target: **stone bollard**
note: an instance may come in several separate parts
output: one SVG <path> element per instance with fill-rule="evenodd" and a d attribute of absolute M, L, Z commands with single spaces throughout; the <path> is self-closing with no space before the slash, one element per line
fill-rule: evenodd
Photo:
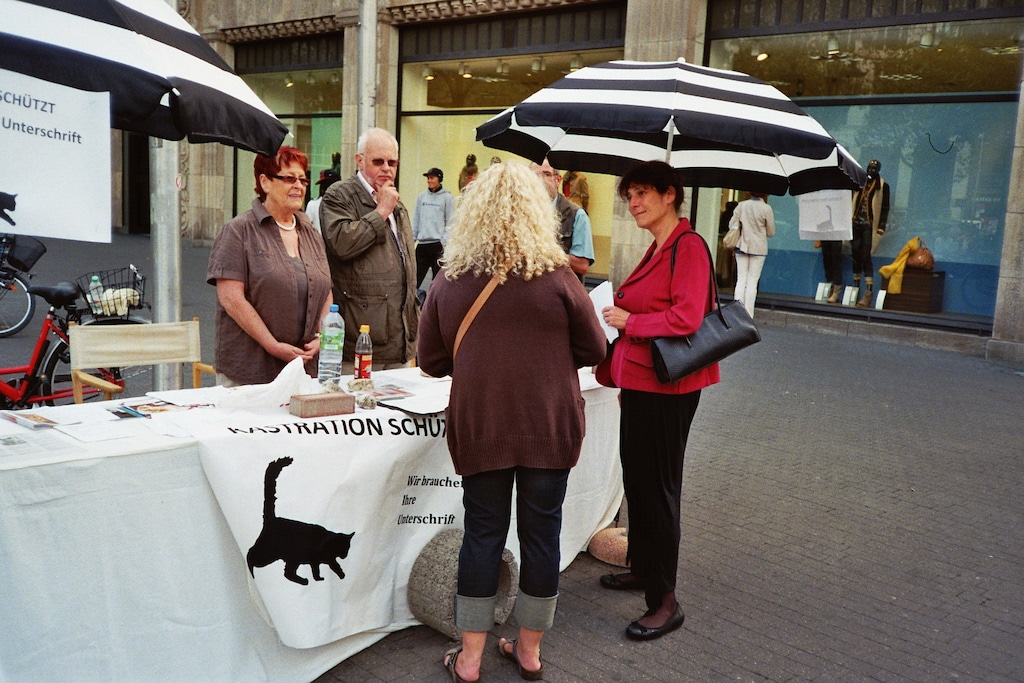
<path fill-rule="evenodd" d="M 447 529 L 438 533 L 422 550 L 413 564 L 408 583 L 407 596 L 410 609 L 416 619 L 453 639 L 459 639 L 459 634 L 454 622 L 454 603 L 457 587 L 458 559 L 464 533 L 462 529 Z M 518 566 L 514 555 L 507 548 L 503 550 L 495 612 L 495 622 L 502 625 L 511 614 L 515 602 L 518 586 Z"/>
<path fill-rule="evenodd" d="M 609 527 L 595 534 L 588 545 L 588 552 L 596 558 L 606 563 L 622 567 L 630 566 L 626 559 L 628 547 L 627 536 L 628 530 L 623 527 Z"/>

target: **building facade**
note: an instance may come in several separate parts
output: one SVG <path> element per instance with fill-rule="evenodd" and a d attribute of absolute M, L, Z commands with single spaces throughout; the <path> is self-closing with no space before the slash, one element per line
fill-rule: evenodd
<path fill-rule="evenodd" d="M 458 194 L 457 179 L 470 154 L 483 169 L 493 157 L 510 157 L 475 143 L 474 127 L 576 68 L 613 59 L 686 61 L 748 73 L 777 86 L 824 125 L 862 165 L 876 158 L 891 189 L 890 227 L 874 254 L 874 269 L 892 261 L 910 237 L 924 238 L 945 278 L 941 311 L 928 315 L 935 325 L 979 324 L 992 331 L 987 356 L 1024 366 L 1024 115 L 1021 110 L 1023 21 L 1021 0 L 474 0 L 387 1 L 303 0 L 267 6 L 235 0 L 178 0 L 179 10 L 227 60 L 292 131 L 287 142 L 309 153 L 314 177 L 339 155 L 343 178 L 354 171 L 355 142 L 362 129 L 376 125 L 396 132 L 402 149 L 398 186 L 409 205 L 424 186 L 423 172 L 434 166 L 445 171 L 445 187 Z M 180 200 L 184 238 L 209 241 L 235 212 L 247 207 L 253 195 L 252 155 L 214 145 L 181 145 L 180 166 L 186 181 Z M 813 301 L 816 284 L 823 279 L 820 252 L 797 234 L 797 201 L 789 196 L 769 198 L 779 224 L 761 280 L 760 297 L 780 302 Z M 615 178 L 588 173 L 597 260 L 590 273 L 620 282 L 648 243 L 614 195 Z M 742 188 L 694 188 L 685 207 L 700 232 L 713 240 L 725 202 L 741 198 Z M 120 163 L 133 163 L 127 142 Z"/>

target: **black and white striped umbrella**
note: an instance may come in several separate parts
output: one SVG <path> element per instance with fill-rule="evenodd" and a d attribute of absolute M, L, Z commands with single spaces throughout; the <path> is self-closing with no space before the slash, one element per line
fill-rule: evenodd
<path fill-rule="evenodd" d="M 288 131 L 259 98 L 183 18 L 163 0 L 0 0 L 0 68 L 86 91 L 110 92 L 112 127 L 167 139 L 220 143 L 271 155 L 276 153 Z"/>
<path fill-rule="evenodd" d="M 476 128 L 477 139 L 487 146 L 512 152 L 540 163 L 546 155 L 553 167 L 619 175 L 640 162 L 659 159 L 683 171 L 687 185 L 762 191 L 774 194 L 799 194 L 824 189 L 858 189 L 867 179 L 862 168 L 819 123 L 774 87 L 745 74 L 691 65 L 680 59 L 673 62 L 614 61 L 583 68 L 541 90 Z"/>

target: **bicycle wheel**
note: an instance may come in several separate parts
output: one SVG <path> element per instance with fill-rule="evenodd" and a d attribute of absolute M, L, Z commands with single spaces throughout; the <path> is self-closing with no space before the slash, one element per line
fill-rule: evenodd
<path fill-rule="evenodd" d="M 66 405 L 74 402 L 72 388 L 69 345 L 63 339 L 59 339 L 50 347 L 42 364 L 43 375 L 39 393 L 44 396 L 55 396 L 50 400 L 46 401 L 46 405 Z M 129 366 L 118 368 L 106 368 L 113 377 L 124 381 L 125 389 L 118 397 L 140 396 L 153 389 L 152 366 Z M 82 325 L 97 324 L 149 324 L 146 319 L 132 317 L 125 319 L 114 319 L 99 321 L 83 321 Z M 97 391 L 85 394 L 85 400 L 91 400 L 103 395 Z M 91 374 L 103 377 L 98 371 Z"/>
<path fill-rule="evenodd" d="M 24 279 L 18 275 L 0 276 L 0 337 L 7 337 L 15 334 L 25 328 L 31 320 L 35 311 L 35 297 L 27 291 L 28 287 Z"/>

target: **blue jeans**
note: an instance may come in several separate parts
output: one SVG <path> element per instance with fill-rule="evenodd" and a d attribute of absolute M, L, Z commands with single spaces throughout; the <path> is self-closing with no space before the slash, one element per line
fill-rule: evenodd
<path fill-rule="evenodd" d="M 463 499 L 465 510 L 465 534 L 459 558 L 456 622 L 461 630 L 486 631 L 493 626 L 493 601 L 497 595 L 501 566 L 501 557 L 510 524 L 513 482 L 516 488 L 517 521 L 520 550 L 520 591 L 516 605 L 516 616 L 521 626 L 544 631 L 550 624 L 558 591 L 560 555 L 559 541 L 564 500 L 569 469 L 515 468 L 484 472 L 463 478 Z"/>

